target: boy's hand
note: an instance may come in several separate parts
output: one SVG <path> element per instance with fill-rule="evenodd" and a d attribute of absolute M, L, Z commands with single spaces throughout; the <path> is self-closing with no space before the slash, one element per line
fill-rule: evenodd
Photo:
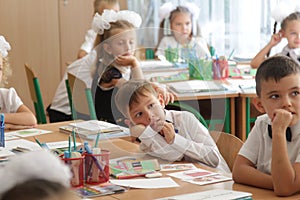
<path fill-rule="evenodd" d="M 137 138 L 141 135 L 146 128 L 144 125 L 139 124 L 135 125 L 127 119 L 125 119 L 124 123 L 125 121 L 125 123 L 129 128 L 131 136 Z"/>
<path fill-rule="evenodd" d="M 163 136 L 168 144 L 172 144 L 174 142 L 175 136 L 175 132 L 173 124 L 168 122 L 164 122 L 164 126 L 163 127 L 159 133 Z"/>
<path fill-rule="evenodd" d="M 286 110 L 282 109 L 277 109 L 275 110 L 274 111 L 272 121 L 272 130 L 277 130 L 285 133 L 285 132 L 287 128 L 290 124 L 292 120 L 292 113 Z"/>
<path fill-rule="evenodd" d="M 121 56 L 117 56 L 115 60 L 115 61 L 118 65 L 127 66 L 131 66 L 132 68 L 136 67 L 140 66 L 139 65 L 138 61 L 136 57 L 132 55 L 125 56 L 119 55 Z"/>

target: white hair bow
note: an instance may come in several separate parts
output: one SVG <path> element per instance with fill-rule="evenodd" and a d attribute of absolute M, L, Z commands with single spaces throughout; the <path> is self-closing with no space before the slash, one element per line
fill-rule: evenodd
<path fill-rule="evenodd" d="M 92 29 L 97 33 L 101 35 L 104 33 L 104 30 L 108 30 L 110 28 L 110 24 L 111 22 L 115 22 L 118 20 L 125 20 L 132 24 L 133 26 L 137 28 L 140 27 L 140 26 L 142 22 L 141 16 L 135 12 L 134 11 L 124 10 L 117 12 L 113 10 L 104 10 L 102 15 L 98 15 L 100 14 L 96 13 L 93 19 L 92 25 Z"/>
<path fill-rule="evenodd" d="M 293 2 L 280 1 L 273 9 L 272 8 L 271 14 L 275 21 L 278 22 L 282 22 L 286 17 L 292 13 L 297 11 L 300 12 L 300 4 L 296 4 Z"/>
<path fill-rule="evenodd" d="M 0 52 L 3 58 L 7 57 L 9 49 L 10 50 L 11 50 L 11 46 L 10 45 L 5 39 L 3 36 L 0 36 Z"/>

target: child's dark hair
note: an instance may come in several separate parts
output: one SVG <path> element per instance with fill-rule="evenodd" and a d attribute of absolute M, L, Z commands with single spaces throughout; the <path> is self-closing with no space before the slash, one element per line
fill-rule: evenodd
<path fill-rule="evenodd" d="M 51 199 L 64 200 L 65 198 L 69 198 L 74 195 L 75 198 L 75 194 L 70 195 L 73 192 L 59 183 L 49 181 L 40 179 L 33 179 L 17 185 L 3 194 L 1 198 L 1 200 L 36 200 Z M 67 196 L 69 192 L 70 196 Z"/>
<path fill-rule="evenodd" d="M 271 79 L 276 81 L 274 82 L 277 82 L 281 80 L 281 79 L 292 74 L 297 74 L 297 72 L 300 76 L 300 67 L 298 63 L 291 58 L 283 55 L 277 55 L 269 58 L 264 61 L 259 67 L 257 71 L 255 79 L 256 83 L 256 92 L 259 97 L 260 97 L 261 93 L 261 82 L 263 81 L 267 81 Z"/>
<path fill-rule="evenodd" d="M 292 13 L 285 18 L 281 23 L 281 29 L 284 30 L 286 29 L 288 22 L 295 20 L 300 20 L 300 12 L 297 11 L 297 12 Z"/>
<path fill-rule="evenodd" d="M 120 88 L 117 92 L 115 98 L 116 104 L 119 110 L 124 116 L 128 116 L 128 111 L 132 109 L 132 104 L 135 103 L 142 103 L 140 102 L 139 101 L 139 97 L 142 96 L 149 96 L 147 95 L 152 94 L 155 96 L 159 95 L 157 93 L 149 81 L 142 79 L 132 79 L 128 81 L 122 86 Z"/>

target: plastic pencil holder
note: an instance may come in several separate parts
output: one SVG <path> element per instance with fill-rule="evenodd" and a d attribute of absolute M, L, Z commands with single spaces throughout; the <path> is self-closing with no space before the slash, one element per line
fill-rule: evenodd
<path fill-rule="evenodd" d="M 110 151 L 106 150 L 101 150 L 101 154 L 91 154 L 85 153 L 85 182 L 88 184 L 97 184 L 104 183 L 108 181 L 109 181 L 109 177 L 110 173 L 109 168 L 109 163 Z"/>
<path fill-rule="evenodd" d="M 213 61 L 213 79 L 216 80 L 224 79 L 228 78 L 229 74 L 228 60 L 227 62 L 227 60 L 215 59 Z"/>
<path fill-rule="evenodd" d="M 207 80 L 212 80 L 213 71 L 212 70 L 212 60 L 210 59 L 200 59 L 194 58 L 196 59 L 189 59 L 188 63 L 189 71 L 189 79 Z"/>
<path fill-rule="evenodd" d="M 73 176 L 71 180 L 71 186 L 74 187 L 80 187 L 84 185 L 84 156 L 80 156 L 82 157 L 71 158 L 67 158 L 61 157 L 61 158 L 65 164 L 66 164 L 70 167 L 71 173 L 72 171 Z"/>

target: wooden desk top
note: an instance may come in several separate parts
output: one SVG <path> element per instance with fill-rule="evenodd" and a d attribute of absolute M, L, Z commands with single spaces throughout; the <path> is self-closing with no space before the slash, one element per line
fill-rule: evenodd
<path fill-rule="evenodd" d="M 179 179 L 173 178 L 180 186 L 176 188 L 156 189 L 130 189 L 127 192 L 119 194 L 94 198 L 92 199 L 99 200 L 103 200 L 120 199 L 124 200 L 141 199 L 145 200 L 165 197 L 196 192 L 208 190 L 213 189 L 225 189 L 248 192 L 253 194 L 253 199 L 265 200 L 268 199 L 283 199 L 276 196 L 273 191 L 269 190 L 261 189 L 244 185 L 234 183 L 233 181 L 229 181 L 213 184 L 202 186 L 196 185 L 181 181 Z M 144 153 L 140 151 L 138 145 L 122 139 L 113 139 L 109 140 L 103 140 L 99 141 L 100 147 L 104 149 L 109 149 L 111 153 L 111 158 L 115 158 L 128 155 L 140 157 L 147 157 Z M 68 124 L 70 122 L 64 122 L 62 123 L 56 123 L 40 125 L 39 124 L 38 128 L 46 130 L 50 130 L 54 132 L 53 133 L 37 136 L 43 142 L 67 140 L 68 134 L 61 133 L 58 131 L 60 126 Z M 284 199 L 300 199 L 300 193 L 291 197 L 287 197 Z M 32 141 L 35 139 L 33 137 L 25 138 Z M 165 173 L 162 174 L 167 177 Z"/>

